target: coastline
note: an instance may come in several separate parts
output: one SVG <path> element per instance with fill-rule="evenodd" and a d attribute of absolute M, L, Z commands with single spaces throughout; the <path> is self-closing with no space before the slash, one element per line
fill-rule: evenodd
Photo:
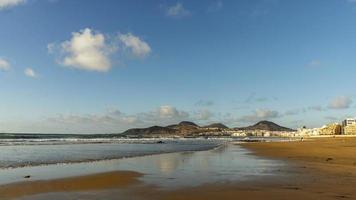
<path fill-rule="evenodd" d="M 167 153 L 198 151 L 202 151 L 211 149 L 221 145 L 225 141 L 215 140 L 210 140 L 208 141 L 200 139 L 194 140 L 179 140 L 179 143 L 174 140 L 168 140 L 164 139 L 155 139 L 150 142 L 145 141 L 129 143 L 124 142 L 118 144 L 114 142 L 112 143 L 96 143 L 74 144 L 70 143 L 66 144 L 44 144 L 4 145 L 0 145 L 0 151 L 5 153 L 0 163 L 0 170 L 5 169 L 11 169 L 41 166 L 66 164 L 87 163 L 113 160 L 152 155 Z M 158 141 L 163 141 L 163 143 L 158 143 Z M 33 158 L 33 154 L 38 155 Z M 51 152 L 56 152 L 56 154 L 52 154 Z M 96 152 L 91 154 L 87 152 Z M 127 151 L 128 148 L 131 151 Z"/>
<path fill-rule="evenodd" d="M 77 195 L 84 191 L 103 191 L 108 195 L 106 199 L 114 199 L 118 193 L 117 189 L 126 191 L 125 194 L 120 193 L 122 199 L 206 199 L 237 199 L 235 198 L 258 199 L 266 198 L 275 199 L 335 199 L 356 198 L 356 191 L 354 191 L 356 184 L 356 155 L 352 154 L 356 151 L 356 138 L 319 138 L 304 141 L 284 142 L 268 142 L 235 144 L 243 147 L 249 150 L 251 154 L 261 157 L 271 158 L 286 161 L 289 165 L 285 171 L 287 176 L 281 177 L 270 177 L 266 179 L 260 179 L 248 181 L 204 184 L 192 187 L 186 187 L 170 190 L 163 190 L 155 186 L 144 184 L 139 178 L 146 175 L 135 172 L 128 172 L 118 171 L 79 177 L 42 181 L 26 182 L 0 186 L 0 194 L 4 197 L 19 197 L 34 194 L 45 195 L 59 195 L 58 192 L 79 192 Z M 99 179 L 104 183 L 96 185 L 92 182 Z M 110 181 L 115 176 L 118 182 Z M 26 191 L 21 195 L 17 191 Z"/>

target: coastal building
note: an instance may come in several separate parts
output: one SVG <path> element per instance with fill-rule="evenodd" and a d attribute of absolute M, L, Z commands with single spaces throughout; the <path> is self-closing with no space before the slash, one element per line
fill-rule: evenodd
<path fill-rule="evenodd" d="M 345 119 L 342 123 L 342 134 L 347 135 L 356 135 L 356 118 L 347 118 L 349 119 Z"/>
<path fill-rule="evenodd" d="M 337 123 L 332 123 L 334 124 L 330 124 L 323 126 L 322 129 L 321 127 L 319 132 L 320 134 L 321 135 L 341 135 L 342 131 L 341 131 L 342 129 L 341 125 Z"/>
<path fill-rule="evenodd" d="M 348 118 L 346 119 L 342 122 L 343 127 L 344 126 L 353 125 L 356 125 L 356 118 Z"/>
<path fill-rule="evenodd" d="M 295 136 L 303 137 L 312 136 L 319 136 L 320 134 L 320 132 L 321 128 L 309 128 L 303 127 L 298 129 L 296 134 Z"/>
<path fill-rule="evenodd" d="M 230 132 L 230 134 L 233 137 L 249 136 L 254 137 L 291 137 L 295 136 L 296 132 L 294 131 L 277 131 L 259 130 L 237 130 Z"/>

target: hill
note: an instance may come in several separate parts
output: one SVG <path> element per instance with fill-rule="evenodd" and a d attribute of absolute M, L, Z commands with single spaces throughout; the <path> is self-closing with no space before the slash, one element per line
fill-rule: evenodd
<path fill-rule="evenodd" d="M 187 121 L 183 121 L 178 124 L 175 124 L 164 127 L 160 126 L 154 126 L 146 128 L 136 128 L 130 129 L 122 133 L 122 135 L 126 135 L 147 136 L 157 136 L 178 135 L 185 135 L 195 133 L 201 128 L 196 124 L 192 122 Z"/>
<path fill-rule="evenodd" d="M 214 123 L 203 127 L 204 128 L 213 128 L 224 129 L 228 129 L 230 128 L 225 125 L 221 123 Z"/>
<path fill-rule="evenodd" d="M 287 128 L 279 125 L 273 122 L 267 121 L 261 121 L 251 126 L 239 128 L 235 128 L 235 129 L 240 130 L 258 130 L 275 131 L 294 131 L 293 129 Z"/>
<path fill-rule="evenodd" d="M 124 135 L 132 135 L 145 136 L 160 135 L 175 134 L 176 132 L 176 130 L 171 128 L 158 126 L 151 126 L 153 127 L 143 128 L 137 128 L 129 129 L 121 134 Z"/>

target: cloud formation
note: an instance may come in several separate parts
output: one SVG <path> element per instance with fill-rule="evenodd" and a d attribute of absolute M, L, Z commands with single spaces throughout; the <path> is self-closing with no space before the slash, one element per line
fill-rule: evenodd
<path fill-rule="evenodd" d="M 214 115 L 213 113 L 206 109 L 201 109 L 203 110 L 200 110 L 196 112 L 195 113 L 194 119 L 197 120 L 204 120 L 202 121 L 210 120 Z"/>
<path fill-rule="evenodd" d="M 129 49 L 130 52 L 134 57 L 143 58 L 150 54 L 151 52 L 151 47 L 143 40 L 136 36 L 131 33 L 126 33 L 128 34 L 119 34 L 119 40 L 123 43 L 124 47 L 124 48 Z"/>
<path fill-rule="evenodd" d="M 267 109 L 258 109 L 251 115 L 247 115 L 240 118 L 241 121 L 244 122 L 254 122 L 262 120 L 267 120 L 280 117 L 280 115 L 278 111 L 271 110 Z"/>
<path fill-rule="evenodd" d="M 160 106 L 158 109 L 158 116 L 161 118 L 178 118 L 188 116 L 188 114 L 184 112 L 178 111 L 175 107 L 168 105 L 163 105 L 165 106 Z"/>
<path fill-rule="evenodd" d="M 350 97 L 344 96 L 340 96 L 335 98 L 330 102 L 328 107 L 331 109 L 346 109 L 350 107 L 352 103 L 352 99 Z"/>
<path fill-rule="evenodd" d="M 176 4 L 171 6 L 166 9 L 166 15 L 172 17 L 179 17 L 177 18 L 188 16 L 190 15 L 190 11 L 184 8 L 183 4 L 178 2 Z"/>
<path fill-rule="evenodd" d="M 162 105 L 150 111 L 136 113 L 134 114 L 128 114 L 116 109 L 109 110 L 105 112 L 96 114 L 59 114 L 46 119 L 49 124 L 53 126 L 56 130 L 61 129 L 65 132 L 86 133 L 101 133 L 105 132 L 116 133 L 122 132 L 130 128 L 140 128 L 152 126 L 154 125 L 165 126 L 178 123 L 182 121 L 192 121 L 204 124 L 209 122 L 209 120 L 213 120 L 225 122 L 230 119 L 229 123 L 238 121 L 231 114 L 227 115 L 216 116 L 216 114 L 207 109 L 203 109 L 189 112 L 182 110 L 170 105 Z M 221 118 L 221 120 L 216 120 L 215 117 Z"/>
<path fill-rule="evenodd" d="M 117 109 L 108 111 L 104 113 L 98 114 L 66 114 L 68 115 L 59 114 L 53 117 L 47 118 L 48 122 L 55 126 L 60 126 L 68 128 L 66 129 L 71 129 L 75 132 L 86 133 L 90 132 L 91 133 L 102 133 L 102 131 L 109 132 L 121 132 L 127 129 L 135 127 L 146 127 L 154 125 L 158 125 L 165 126 L 170 124 L 177 123 L 184 120 L 190 120 L 190 114 L 187 112 L 179 110 L 173 106 L 167 105 L 163 105 L 152 111 L 144 112 L 133 114 L 128 114 L 124 113 Z"/>
<path fill-rule="evenodd" d="M 70 40 L 62 42 L 59 47 L 62 55 L 61 60 L 60 58 L 59 63 L 65 66 L 80 69 L 91 71 L 105 72 L 109 71 L 111 67 L 111 63 L 109 55 L 112 53 L 112 49 L 106 42 L 106 38 L 102 33 L 96 32 L 89 28 L 86 28 L 77 32 L 73 32 Z M 56 44 L 49 44 L 48 49 L 49 53 L 55 52 Z"/>
<path fill-rule="evenodd" d="M 24 1 L 26 0 L 0 0 L 0 10 L 5 9 L 16 6 L 20 5 L 26 2 Z"/>
<path fill-rule="evenodd" d="M 37 73 L 31 68 L 27 68 L 24 70 L 24 74 L 29 77 L 34 78 L 38 77 L 37 76 Z"/>
<path fill-rule="evenodd" d="M 77 32 L 73 32 L 70 39 L 59 44 L 55 43 L 51 43 L 47 45 L 48 53 L 53 54 L 57 57 L 57 62 L 64 66 L 82 70 L 102 72 L 108 72 L 112 66 L 112 55 L 116 52 L 122 53 L 126 50 L 135 58 L 143 58 L 149 55 L 152 50 L 148 43 L 131 33 L 124 34 L 120 34 L 116 37 L 111 37 L 89 28 L 86 28 Z"/>
<path fill-rule="evenodd" d="M 7 60 L 0 58 L 0 71 L 8 71 L 11 67 L 11 66 Z"/>

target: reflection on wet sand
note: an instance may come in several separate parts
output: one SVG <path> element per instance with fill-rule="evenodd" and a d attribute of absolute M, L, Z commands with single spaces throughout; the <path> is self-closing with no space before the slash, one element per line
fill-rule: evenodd
<path fill-rule="evenodd" d="M 88 172 L 97 173 L 100 171 L 135 171 L 144 175 L 137 178 L 141 182 L 134 187 L 153 188 L 169 191 L 184 188 L 194 187 L 207 184 L 232 183 L 239 183 L 243 181 L 251 181 L 265 177 L 275 177 L 281 173 L 279 169 L 284 168 L 284 163 L 276 160 L 265 159 L 251 155 L 249 152 L 237 145 L 230 144 L 208 151 L 191 152 L 173 153 L 115 160 L 92 163 L 84 163 L 61 166 L 47 166 L 37 167 L 29 171 L 32 177 L 39 179 L 52 179 L 50 171 L 55 172 L 55 178 L 62 174 L 64 177 L 68 174 L 75 174 L 85 170 Z M 33 190 L 30 194 L 35 195 L 37 199 L 45 193 L 52 192 L 51 199 L 56 199 L 56 192 L 60 192 L 57 197 L 62 196 L 71 197 L 83 197 L 88 191 L 82 192 L 87 188 L 76 188 L 78 191 L 63 192 L 63 189 L 51 188 L 51 185 L 58 186 L 51 183 L 57 180 L 40 182 L 36 182 L 37 188 L 45 188 L 45 190 Z M 100 198 L 112 191 L 112 189 L 120 193 L 124 191 L 120 188 L 106 186 L 111 189 L 106 192 L 91 192 L 94 199 Z M 2 187 L 2 192 L 18 190 L 15 185 Z M 73 181 L 62 181 L 68 179 L 62 179 L 60 188 L 67 188 L 65 184 L 69 184 Z M 32 181 L 21 183 L 21 187 L 31 188 Z M 43 171 L 48 172 L 45 177 L 40 178 Z M 76 180 L 76 178 L 70 178 L 70 180 Z M 23 169 L 23 174 L 27 169 Z M 44 187 L 40 186 L 45 183 Z M 128 187 L 125 191 L 130 190 Z M 110 172 L 107 176 L 110 177 Z"/>
<path fill-rule="evenodd" d="M 184 162 L 186 162 L 192 157 L 194 153 L 192 152 L 181 152 L 183 153 L 173 154 L 169 156 L 161 156 L 157 158 L 156 163 L 156 164 L 159 169 L 161 173 L 161 174 L 168 175 L 172 173 L 176 170 L 177 170 L 178 166 L 183 165 L 184 165 Z"/>
<path fill-rule="evenodd" d="M 144 174 L 146 175 L 140 178 L 144 183 L 151 185 L 155 185 L 159 187 L 168 189 L 171 188 L 197 186 L 203 184 L 222 182 L 229 182 L 250 180 L 257 177 L 275 175 L 278 173 L 278 169 L 284 168 L 284 163 L 280 161 L 260 158 L 249 154 L 249 152 L 237 145 L 224 145 L 208 151 L 188 152 L 156 155 L 122 160 L 118 162 L 117 167 L 118 170 L 133 170 Z"/>

